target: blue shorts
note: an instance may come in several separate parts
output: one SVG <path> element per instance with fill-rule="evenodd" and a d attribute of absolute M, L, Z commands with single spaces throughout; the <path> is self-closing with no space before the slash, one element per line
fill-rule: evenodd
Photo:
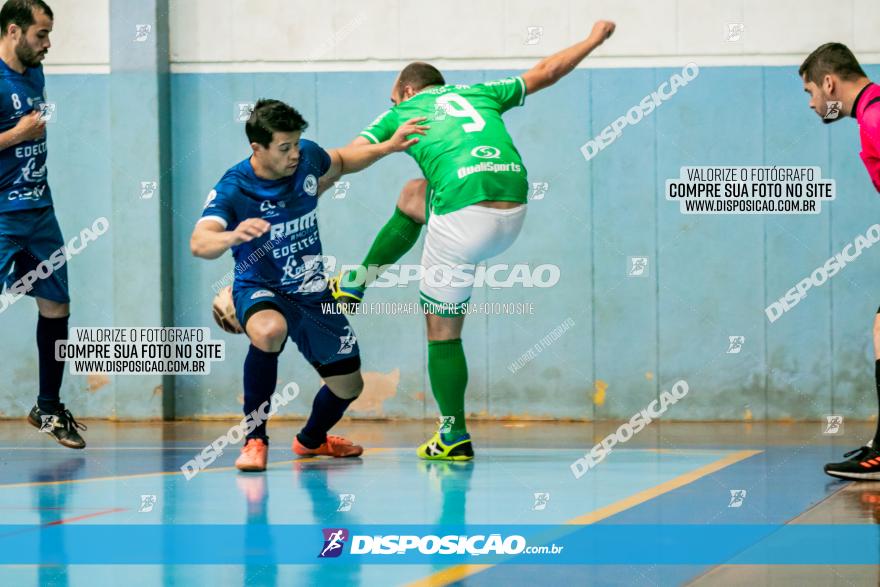
<path fill-rule="evenodd" d="M 322 377 L 352 373 L 360 368 L 359 348 L 356 337 L 345 315 L 338 311 L 338 306 L 328 289 L 318 293 L 302 294 L 291 294 L 268 288 L 234 283 L 233 288 L 233 299 L 239 323 L 245 328 L 247 320 L 253 313 L 265 309 L 276 309 L 286 318 L 289 338 L 297 345 L 300 352 Z"/>
<path fill-rule="evenodd" d="M 0 281 L 4 281 L 7 291 L 18 281 L 44 261 L 48 261 L 50 256 L 65 245 L 53 208 L 49 207 L 6 212 L 0 213 Z M 46 276 L 37 277 L 27 295 L 43 298 L 60 303 L 70 303 L 68 287 L 67 266 L 66 262 Z"/>

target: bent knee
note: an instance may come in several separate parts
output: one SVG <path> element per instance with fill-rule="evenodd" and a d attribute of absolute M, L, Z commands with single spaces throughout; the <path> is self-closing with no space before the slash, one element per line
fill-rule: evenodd
<path fill-rule="evenodd" d="M 327 378 L 326 383 L 331 390 L 337 397 L 347 400 L 352 400 L 358 397 L 362 393 L 364 386 L 364 381 L 360 371 L 348 375 Z"/>
<path fill-rule="evenodd" d="M 254 317 L 248 320 L 246 328 L 248 336 L 255 345 L 266 350 L 264 347 L 270 347 L 275 350 L 283 344 L 287 335 L 287 326 L 280 314 L 275 317 Z"/>
<path fill-rule="evenodd" d="M 425 219 L 425 197 L 427 186 L 427 181 L 423 179 L 409 180 L 404 186 L 398 199 L 397 206 L 402 212 L 417 222 L 424 223 Z"/>

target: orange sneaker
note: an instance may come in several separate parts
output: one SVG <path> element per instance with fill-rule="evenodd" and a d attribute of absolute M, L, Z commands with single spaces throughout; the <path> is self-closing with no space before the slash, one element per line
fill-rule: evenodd
<path fill-rule="evenodd" d="M 265 471 L 267 462 L 267 455 L 268 447 L 262 439 L 256 438 L 248 439 L 239 456 L 235 461 L 235 465 L 240 471 L 256 472 Z"/>
<path fill-rule="evenodd" d="M 303 456 L 319 456 L 346 457 L 355 457 L 360 456 L 363 452 L 363 447 L 352 443 L 352 442 L 340 436 L 328 435 L 326 442 L 322 444 L 316 449 L 310 449 L 301 444 L 295 435 L 292 446 L 292 450 L 298 455 Z"/>

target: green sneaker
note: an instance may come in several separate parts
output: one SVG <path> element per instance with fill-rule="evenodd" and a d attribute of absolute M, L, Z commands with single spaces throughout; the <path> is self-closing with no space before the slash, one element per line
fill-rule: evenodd
<path fill-rule="evenodd" d="M 457 461 L 470 460 L 474 458 L 474 453 L 471 441 L 470 435 L 466 433 L 448 444 L 444 440 L 438 431 L 426 442 L 417 448 L 417 456 L 422 459 L 429 460 L 450 460 Z"/>

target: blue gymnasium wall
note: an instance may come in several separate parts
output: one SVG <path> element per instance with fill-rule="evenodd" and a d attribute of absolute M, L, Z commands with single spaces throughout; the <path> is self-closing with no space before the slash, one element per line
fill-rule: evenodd
<path fill-rule="evenodd" d="M 809 110 L 792 67 L 703 68 L 699 77 L 588 163 L 578 148 L 673 73 L 673 69 L 580 70 L 505 116 L 533 180 L 551 183 L 546 198 L 531 203 L 524 235 L 499 261 L 560 264 L 563 278 L 555 289 L 477 290 L 473 301 L 532 302 L 533 316 L 471 316 L 464 335 L 470 373 L 468 405 L 476 413 L 493 417 L 628 418 L 680 377 L 691 383 L 691 394 L 666 415 L 678 419 L 808 419 L 835 412 L 854 418 L 870 417 L 875 405 L 871 367 L 870 328 L 878 304 L 880 252 L 873 248 L 775 323 L 768 324 L 762 309 L 877 220 L 878 199 L 859 160 L 857 126 L 849 120 L 825 128 Z M 272 95 L 295 104 L 312 124 L 306 135 L 329 147 L 345 144 L 386 105 L 393 73 L 230 74 L 173 74 L 172 79 L 174 286 L 175 323 L 208 326 L 227 341 L 228 359 L 205 378 L 179 377 L 176 390 L 176 412 L 180 418 L 238 414 L 246 339 L 219 332 L 210 318 L 211 285 L 233 266 L 229 257 L 210 262 L 190 257 L 187 238 L 208 191 L 227 167 L 248 154 L 242 125 L 233 121 L 234 103 Z M 50 180 L 62 229 L 68 239 L 101 216 L 112 215 L 108 75 L 56 75 L 48 77 L 47 92 L 60 106 L 50 130 Z M 817 216 L 684 216 L 661 196 L 663 183 L 686 164 L 818 165 L 837 182 L 838 197 Z M 435 409 L 427 383 L 422 319 L 417 316 L 360 316 L 352 321 L 362 345 L 369 392 L 352 407 L 355 416 L 434 417 Z M 391 211 L 402 183 L 419 173 L 409 157 L 398 155 L 348 179 L 352 186 L 345 200 L 321 199 L 320 225 L 326 252 L 345 262 L 357 262 Z M 0 371 L 0 416 L 19 417 L 32 405 L 36 384 L 35 307 L 24 299 L 0 315 L 4 339 Z M 73 326 L 126 325 L 125 317 L 113 316 L 112 289 L 117 280 L 138 280 L 137 273 L 113 275 L 113 239 L 94 242 L 70 263 Z M 143 404 L 117 394 L 113 378 L 66 376 L 62 394 L 78 416 L 155 416 L 156 391 L 145 387 Z M 290 344 L 283 355 L 278 382 L 296 381 L 304 392 L 285 413 L 305 414 L 319 381 Z M 506 367 L 569 317 L 576 325 L 513 376 Z M 370 301 L 414 302 L 418 294 L 415 288 L 371 291 Z M 625 278 L 626 258 L 640 254 L 651 258 L 648 278 Z M 449 80 L 476 82 L 512 72 L 448 72 Z M 728 335 L 746 336 L 742 354 L 726 354 Z M 417 248 L 404 261 L 418 263 Z M 868 74 L 880 78 L 876 65 Z"/>
<path fill-rule="evenodd" d="M 477 290 L 472 301 L 534 303 L 534 316 L 470 316 L 463 338 L 469 362 L 468 407 L 474 413 L 488 417 L 629 418 L 680 377 L 689 381 L 691 393 L 666 415 L 673 420 L 810 419 L 833 413 L 865 419 L 875 411 L 869 330 L 880 298 L 880 249 L 871 249 L 775 323 L 767 323 L 764 308 L 877 220 L 880 203 L 860 162 L 857 126 L 849 120 L 825 128 L 808 108 L 794 67 L 705 67 L 696 79 L 588 163 L 578 148 L 678 70 L 669 68 L 580 70 L 505 116 L 532 180 L 550 182 L 546 198 L 531 203 L 523 235 L 499 262 L 559 263 L 562 279 L 554 289 Z M 228 361 L 214 365 L 210 377 L 178 377 L 175 406 L 179 417 L 216 416 L 240 412 L 242 367 L 247 339 L 219 332 L 210 318 L 211 285 L 232 267 L 231 256 L 210 262 L 190 257 L 187 240 L 208 191 L 228 167 L 248 154 L 243 125 L 233 121 L 235 102 L 278 97 L 295 105 L 311 123 L 306 135 L 327 148 L 345 144 L 386 107 L 393 72 L 357 73 L 217 74 L 173 74 L 172 81 L 175 324 L 206 325 L 227 340 Z M 837 182 L 837 201 L 825 204 L 819 216 L 685 216 L 662 196 L 664 180 L 677 176 L 682 165 L 760 165 L 816 165 Z M 432 417 L 437 413 L 427 383 L 423 318 L 414 316 L 358 316 L 352 321 L 361 343 L 368 388 L 350 412 L 357 417 Z M 326 254 L 357 263 L 392 210 L 401 185 L 419 173 L 410 158 L 399 154 L 347 179 L 352 186 L 346 199 L 321 198 L 319 223 Z M 296 381 L 304 392 L 285 413 L 306 414 L 319 380 L 290 344 L 280 360 L 279 384 Z M 506 367 L 568 318 L 576 325 L 513 376 Z M 417 288 L 372 290 L 369 301 L 415 302 Z M 517 72 L 447 72 L 449 81 L 473 83 Z M 626 278 L 627 256 L 649 256 L 648 278 Z M 744 335 L 746 341 L 741 354 L 726 354 L 729 335 Z M 420 245 L 403 262 L 418 263 Z M 876 65 L 868 74 L 880 78 Z"/>

